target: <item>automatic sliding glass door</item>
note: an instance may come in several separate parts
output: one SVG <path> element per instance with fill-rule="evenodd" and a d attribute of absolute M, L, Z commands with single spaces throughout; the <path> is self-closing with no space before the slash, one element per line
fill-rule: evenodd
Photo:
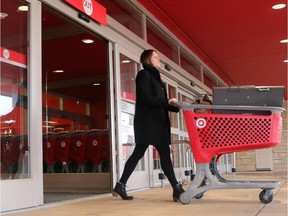
<path fill-rule="evenodd" d="M 137 73 L 140 69 L 139 58 L 140 52 L 138 56 L 118 45 L 119 49 L 119 59 L 116 61 L 119 62 L 119 67 L 120 73 L 115 76 L 119 76 L 119 81 L 118 86 L 119 92 L 117 96 L 118 100 L 118 113 L 117 117 L 118 121 L 118 138 L 119 142 L 118 146 L 118 178 L 120 178 L 125 164 L 127 160 L 131 154 L 135 146 L 134 133 L 133 123 L 134 119 L 135 105 L 136 95 L 135 80 Z M 145 155 L 139 162 L 132 175 L 127 183 L 129 189 L 133 189 L 149 187 L 148 150 Z"/>

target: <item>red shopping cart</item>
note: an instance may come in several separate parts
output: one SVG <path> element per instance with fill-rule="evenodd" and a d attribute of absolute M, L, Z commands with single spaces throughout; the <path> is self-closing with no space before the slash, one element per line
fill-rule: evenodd
<path fill-rule="evenodd" d="M 92 172 L 102 172 L 102 158 L 103 144 L 103 140 L 101 135 L 103 130 L 93 129 L 89 131 L 88 131 L 86 136 L 86 145 L 85 156 L 84 171 L 89 173 Z"/>
<path fill-rule="evenodd" d="M 53 173 L 54 171 L 54 163 L 55 145 L 56 142 L 55 137 L 56 132 L 49 132 L 45 134 L 44 133 L 42 137 L 43 153 L 43 172 L 46 173 Z"/>
<path fill-rule="evenodd" d="M 5 165 L 7 173 L 11 174 L 12 176 L 13 177 L 18 171 L 19 166 L 18 161 L 20 154 L 20 149 L 18 144 L 14 141 L 20 136 L 9 136 L 2 139 L 1 140 L 1 160 L 4 167 Z"/>
<path fill-rule="evenodd" d="M 259 188 L 263 189 L 259 195 L 260 202 L 269 203 L 273 200 L 273 189 L 277 188 L 282 183 L 278 181 L 246 181 L 228 180 L 222 177 L 215 167 L 211 167 L 211 162 L 216 165 L 216 160 L 223 154 L 247 150 L 266 148 L 275 146 L 280 143 L 281 135 L 282 121 L 281 114 L 285 109 L 278 107 L 245 106 L 225 105 L 192 105 L 182 102 L 178 102 L 177 105 L 182 108 L 187 128 L 190 141 L 190 145 L 193 153 L 196 165 L 196 173 L 194 178 L 187 190 L 180 197 L 180 201 L 184 204 L 190 203 L 192 198 L 201 198 L 205 191 L 213 189 L 226 189 L 249 188 Z M 196 109 L 203 109 L 212 110 L 212 112 L 198 113 Z M 237 114 L 231 113 L 231 110 L 235 110 Z M 213 112 L 215 110 L 224 112 L 220 112 Z M 225 114 L 226 110 L 229 114 Z"/>
<path fill-rule="evenodd" d="M 67 132 L 63 131 L 65 132 L 60 132 L 56 134 L 55 135 L 55 143 L 54 162 L 54 166 L 53 168 L 55 173 L 69 173 L 68 165 L 69 161 L 70 154 L 71 138 L 72 133 Z"/>
<path fill-rule="evenodd" d="M 82 131 L 83 130 L 79 130 L 77 131 L 76 131 L 71 134 L 70 147 L 70 159 L 68 165 L 69 172 L 73 173 L 78 172 L 76 173 L 83 172 L 84 172 L 85 151 L 86 145 L 86 132 Z"/>

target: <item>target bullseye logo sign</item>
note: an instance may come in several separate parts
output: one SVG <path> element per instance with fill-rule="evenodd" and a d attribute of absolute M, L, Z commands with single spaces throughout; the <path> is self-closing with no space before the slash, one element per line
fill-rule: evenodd
<path fill-rule="evenodd" d="M 106 8 L 100 4 L 95 0 L 66 0 L 64 1 L 76 8 L 80 11 L 87 15 L 92 19 L 106 26 L 107 25 L 106 14 Z"/>
<path fill-rule="evenodd" d="M 204 128 L 206 125 L 206 120 L 202 118 L 199 118 L 198 120 L 197 118 L 196 125 L 198 128 Z"/>
<path fill-rule="evenodd" d="M 10 55 L 10 54 L 9 50 L 5 49 L 4 48 L 3 53 L 4 58 L 9 59 Z"/>
<path fill-rule="evenodd" d="M 85 10 L 86 14 L 90 16 L 91 14 L 92 16 L 93 10 L 93 5 L 91 0 L 83 0 L 82 4 L 83 3 L 84 12 Z"/>

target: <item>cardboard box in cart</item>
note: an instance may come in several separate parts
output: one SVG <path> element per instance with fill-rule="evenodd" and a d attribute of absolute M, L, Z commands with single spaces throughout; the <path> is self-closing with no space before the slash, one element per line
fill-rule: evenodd
<path fill-rule="evenodd" d="M 235 86 L 231 87 L 213 87 L 213 105 L 229 105 L 250 106 L 262 106 L 281 107 L 283 106 L 284 90 L 284 86 Z M 228 112 L 230 113 L 243 113 L 243 111 L 232 111 L 234 110 Z M 227 112 L 222 110 L 218 110 L 214 112 L 219 113 L 225 112 L 226 114 Z M 259 114 L 266 114 L 261 111 L 256 113 Z M 250 113 L 253 114 L 255 113 Z"/>

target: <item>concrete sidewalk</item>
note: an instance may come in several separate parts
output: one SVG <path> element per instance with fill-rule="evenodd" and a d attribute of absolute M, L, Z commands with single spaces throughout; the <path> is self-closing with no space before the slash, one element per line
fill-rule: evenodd
<path fill-rule="evenodd" d="M 237 173 L 236 176 L 226 175 L 224 178 L 244 180 L 278 180 L 282 182 L 280 187 L 274 190 L 274 197 L 272 202 L 268 204 L 260 203 L 259 196 L 261 189 L 229 189 L 211 190 L 207 191 L 201 199 L 192 199 L 191 203 L 186 205 L 172 201 L 172 190 L 170 186 L 162 188 L 156 188 L 139 191 L 128 192 L 136 198 L 132 201 L 125 201 L 118 197 L 112 197 L 111 194 L 101 195 L 69 201 L 48 204 L 38 207 L 4 214 L 2 215 L 29 216 L 154 216 L 158 215 L 193 216 L 229 216 L 233 215 L 238 216 L 287 216 L 287 173 L 262 172 L 256 173 Z M 188 184 L 184 185 L 185 190 Z"/>

